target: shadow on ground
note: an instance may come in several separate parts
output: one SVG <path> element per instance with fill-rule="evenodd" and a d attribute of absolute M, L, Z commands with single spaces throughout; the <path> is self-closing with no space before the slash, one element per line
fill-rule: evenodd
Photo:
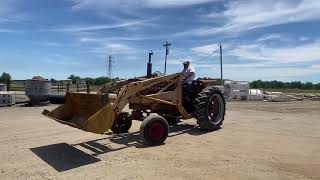
<path fill-rule="evenodd" d="M 60 172 L 65 171 L 79 167 L 89 164 L 91 164 L 100 161 L 99 159 L 95 157 L 85 153 L 70 145 L 65 143 L 59 143 L 61 144 L 56 144 L 45 146 L 33 148 L 29 149 L 44 161 L 55 169 Z"/>
<path fill-rule="evenodd" d="M 30 150 L 48 164 L 58 171 L 61 172 L 80 167 L 86 165 L 94 163 L 100 161 L 96 156 L 106 153 L 121 150 L 129 147 L 144 148 L 149 147 L 142 143 L 140 136 L 140 132 L 131 132 L 133 133 L 116 134 L 108 133 L 109 137 L 93 140 L 76 144 L 71 145 L 63 143 L 56 144 L 33 148 L 30 148 Z M 201 131 L 197 126 L 186 124 L 178 124 L 170 127 L 169 136 L 168 138 L 176 136 L 183 134 L 197 135 L 201 135 L 207 133 L 206 131 Z M 113 143 L 121 145 L 121 147 L 115 148 L 111 148 L 107 143 L 103 143 L 106 139 Z M 89 154 L 78 149 L 79 146 L 87 150 L 93 152 Z"/>

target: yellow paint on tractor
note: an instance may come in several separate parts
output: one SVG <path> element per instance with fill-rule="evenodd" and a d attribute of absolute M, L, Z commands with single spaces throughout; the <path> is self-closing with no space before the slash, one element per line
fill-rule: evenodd
<path fill-rule="evenodd" d="M 191 117 L 184 109 L 182 105 L 182 87 L 181 83 L 183 79 L 180 73 L 152 78 L 134 82 L 122 81 L 115 85 L 119 91 L 117 94 L 112 94 L 99 92 L 99 94 L 79 93 L 67 93 L 65 104 L 53 109 L 52 111 L 44 110 L 42 114 L 60 123 L 86 131 L 99 134 L 102 134 L 111 128 L 115 120 L 127 104 L 131 102 L 143 105 L 148 104 L 165 104 L 173 107 L 177 107 L 183 118 L 187 119 Z M 168 85 L 155 94 L 142 95 L 141 92 L 151 87 L 167 81 Z M 174 90 L 167 90 L 171 85 L 175 86 Z M 111 89 L 112 85 L 106 88 L 105 86 L 102 90 L 107 89 Z"/>
<path fill-rule="evenodd" d="M 112 98 L 109 94 L 98 94 L 76 93 L 67 93 L 66 98 L 65 104 L 58 107 L 51 111 L 44 110 L 42 114 L 60 123 L 84 130 L 90 132 L 100 134 L 104 133 L 111 128 L 115 118 L 115 113 L 113 107 L 113 102 L 116 98 Z"/>

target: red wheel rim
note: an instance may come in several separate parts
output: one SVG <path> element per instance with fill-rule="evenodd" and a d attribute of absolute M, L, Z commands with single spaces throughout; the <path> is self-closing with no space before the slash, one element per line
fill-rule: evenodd
<path fill-rule="evenodd" d="M 212 118 L 213 118 L 215 114 L 216 114 L 218 109 L 216 108 L 219 108 L 218 103 L 216 97 L 212 96 L 209 101 L 208 106 L 208 113 L 211 119 Z"/>
<path fill-rule="evenodd" d="M 149 129 L 149 133 L 150 137 L 154 140 L 160 140 L 162 138 L 165 131 L 164 127 L 163 127 L 162 123 L 158 122 L 155 122 L 151 124 Z"/>
<path fill-rule="evenodd" d="M 214 95 L 212 96 L 211 96 L 208 102 L 207 110 L 208 116 L 208 117 L 212 123 L 216 124 L 220 122 L 222 117 L 221 115 L 223 110 L 221 106 L 222 106 L 221 97 L 222 96 Z"/>

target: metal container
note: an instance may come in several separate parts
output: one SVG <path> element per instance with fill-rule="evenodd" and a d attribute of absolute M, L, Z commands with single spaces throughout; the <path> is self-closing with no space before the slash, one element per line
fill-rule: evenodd
<path fill-rule="evenodd" d="M 224 94 L 230 99 L 236 99 L 247 100 L 249 95 L 249 82 L 245 81 L 225 81 L 224 85 L 226 89 L 226 93 Z"/>
<path fill-rule="evenodd" d="M 51 83 L 49 80 L 41 79 L 29 79 L 31 80 L 26 80 L 25 89 L 25 93 L 28 97 L 30 100 L 30 104 L 37 105 L 43 102 L 47 101 L 51 94 Z"/>
<path fill-rule="evenodd" d="M 7 85 L 5 84 L 0 83 L 0 91 L 7 91 Z"/>

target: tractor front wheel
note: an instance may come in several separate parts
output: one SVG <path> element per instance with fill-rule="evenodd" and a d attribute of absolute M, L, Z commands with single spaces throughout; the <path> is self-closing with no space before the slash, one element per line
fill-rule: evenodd
<path fill-rule="evenodd" d="M 115 135 L 116 134 L 126 133 L 128 132 L 132 125 L 132 121 L 129 117 L 129 115 L 130 114 L 122 112 L 124 113 L 120 113 L 116 120 L 114 122 L 111 128 L 111 129 Z"/>
<path fill-rule="evenodd" d="M 145 144 L 154 146 L 163 144 L 167 137 L 168 137 L 169 127 L 168 123 L 166 120 L 166 119 L 159 115 L 155 114 L 152 114 L 145 119 L 144 119 L 140 127 L 140 133 Z"/>

